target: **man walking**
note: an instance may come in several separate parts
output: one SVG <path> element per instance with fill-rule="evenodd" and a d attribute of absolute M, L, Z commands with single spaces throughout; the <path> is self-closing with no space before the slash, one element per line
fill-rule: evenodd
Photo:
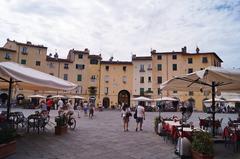
<path fill-rule="evenodd" d="M 137 125 L 136 126 L 136 131 L 138 131 L 138 124 L 140 127 L 140 131 L 142 131 L 142 128 L 143 120 L 145 120 L 145 108 L 143 107 L 144 103 L 145 102 L 139 102 L 139 104 L 136 109 L 137 115 L 136 121 Z"/>

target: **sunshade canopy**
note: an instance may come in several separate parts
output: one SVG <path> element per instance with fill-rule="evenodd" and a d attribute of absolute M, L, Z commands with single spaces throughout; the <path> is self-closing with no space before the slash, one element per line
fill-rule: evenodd
<path fill-rule="evenodd" d="M 73 99 L 83 99 L 85 98 L 80 96 L 74 95 L 76 96 L 71 96 L 68 98 Z"/>
<path fill-rule="evenodd" d="M 152 99 L 146 97 L 140 96 L 141 97 L 132 98 L 132 100 L 137 101 L 152 101 Z"/>
<path fill-rule="evenodd" d="M 170 97 L 164 97 L 160 98 L 154 99 L 154 101 L 177 101 L 177 99 Z"/>
<path fill-rule="evenodd" d="M 66 96 L 60 95 L 55 95 L 53 96 L 49 97 L 51 98 L 68 98 Z"/>
<path fill-rule="evenodd" d="M 15 86 L 29 90 L 71 90 L 77 87 L 75 84 L 64 80 L 45 73 L 24 66 L 17 63 L 11 62 L 0 62 L 0 88 L 8 88 L 8 83 L 7 83 L 3 81 L 9 81 L 10 78 L 12 78 Z"/>
<path fill-rule="evenodd" d="M 226 101 L 218 98 L 215 98 L 215 102 L 224 102 Z M 202 101 L 205 103 L 212 103 L 212 99 L 209 99 L 207 100 Z"/>
<path fill-rule="evenodd" d="M 28 96 L 28 98 L 46 98 L 46 96 L 38 95 L 32 95 Z"/>
<path fill-rule="evenodd" d="M 234 98 L 230 99 L 225 100 L 228 102 L 240 102 L 240 98 Z"/>
<path fill-rule="evenodd" d="M 168 81 L 167 81 L 160 85 L 161 90 L 168 90 L 189 91 L 198 91 L 211 90 L 212 82 L 215 82 L 215 87 L 216 85 L 217 90 L 227 92 L 240 92 L 240 70 L 234 69 L 226 69 L 215 67 L 208 67 L 206 69 L 189 74 L 181 76 L 176 77 Z"/>

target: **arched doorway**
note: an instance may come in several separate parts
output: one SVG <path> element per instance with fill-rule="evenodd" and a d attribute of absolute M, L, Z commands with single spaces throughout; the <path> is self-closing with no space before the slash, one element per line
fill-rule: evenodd
<path fill-rule="evenodd" d="M 195 107 L 195 99 L 193 99 L 192 97 L 188 99 L 188 107 L 196 108 Z"/>
<path fill-rule="evenodd" d="M 105 108 L 109 108 L 110 104 L 110 99 L 108 97 L 104 97 L 103 100 L 102 104 L 103 102 L 103 107 Z"/>
<path fill-rule="evenodd" d="M 118 104 L 122 105 L 123 103 L 128 105 L 129 107 L 130 105 L 130 93 L 126 90 L 121 90 L 118 94 Z"/>

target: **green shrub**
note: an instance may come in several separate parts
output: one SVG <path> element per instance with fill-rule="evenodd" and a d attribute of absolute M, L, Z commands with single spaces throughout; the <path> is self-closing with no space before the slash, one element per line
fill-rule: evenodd
<path fill-rule="evenodd" d="M 209 133 L 201 131 L 197 132 L 194 132 L 192 144 L 192 148 L 193 150 L 198 152 L 202 154 L 209 155 L 213 155 L 213 143 L 211 135 Z"/>

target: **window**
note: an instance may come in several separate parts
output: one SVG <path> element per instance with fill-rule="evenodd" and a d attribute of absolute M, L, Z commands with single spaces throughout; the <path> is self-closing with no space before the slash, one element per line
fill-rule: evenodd
<path fill-rule="evenodd" d="M 192 64 L 193 63 L 193 59 L 192 58 L 188 58 L 188 64 Z"/>
<path fill-rule="evenodd" d="M 193 96 L 194 94 L 194 92 L 193 91 L 189 91 L 189 96 Z"/>
<path fill-rule="evenodd" d="M 98 60 L 96 59 L 90 59 L 90 64 L 93 64 L 97 65 L 98 64 Z"/>
<path fill-rule="evenodd" d="M 144 77 L 140 77 L 140 83 L 144 83 Z"/>
<path fill-rule="evenodd" d="M 22 54 L 27 54 L 27 47 L 22 47 L 22 51 L 21 49 Z"/>
<path fill-rule="evenodd" d="M 189 68 L 188 71 L 188 73 L 192 73 L 193 72 L 193 68 Z"/>
<path fill-rule="evenodd" d="M 48 73 L 53 76 L 54 76 L 54 73 Z"/>
<path fill-rule="evenodd" d="M 123 66 L 123 71 L 126 71 L 126 66 Z"/>
<path fill-rule="evenodd" d="M 5 59 L 10 60 L 11 60 L 11 54 L 7 52 L 5 55 Z"/>
<path fill-rule="evenodd" d="M 109 66 L 105 66 L 106 71 L 109 71 Z"/>
<path fill-rule="evenodd" d="M 26 64 L 26 60 L 24 59 L 22 59 L 21 62 L 21 64 Z"/>
<path fill-rule="evenodd" d="M 81 70 L 85 68 L 85 65 L 81 64 L 76 64 L 76 69 L 80 69 Z"/>
<path fill-rule="evenodd" d="M 177 59 L 177 55 L 175 53 L 173 56 L 172 54 L 172 59 L 176 60 Z"/>
<path fill-rule="evenodd" d="M 48 62 L 48 66 L 51 68 L 54 68 L 54 63 L 50 62 L 49 64 Z"/>
<path fill-rule="evenodd" d="M 144 88 L 140 88 L 140 95 L 144 95 Z"/>
<path fill-rule="evenodd" d="M 107 84 L 109 81 L 109 76 L 107 75 L 105 75 L 104 79 Z"/>
<path fill-rule="evenodd" d="M 200 68 L 200 70 L 204 70 L 204 68 Z"/>
<path fill-rule="evenodd" d="M 158 84 L 162 83 L 162 77 L 160 76 L 157 77 Z"/>
<path fill-rule="evenodd" d="M 40 61 L 36 61 L 36 66 L 40 66 L 41 64 L 41 62 Z"/>
<path fill-rule="evenodd" d="M 63 80 L 64 78 L 64 80 L 68 80 L 68 74 L 64 74 Z"/>
<path fill-rule="evenodd" d="M 68 64 L 66 63 L 64 63 L 64 69 L 68 69 Z"/>
<path fill-rule="evenodd" d="M 107 87 L 104 88 L 104 92 L 107 96 L 109 89 L 108 87 Z"/>
<path fill-rule="evenodd" d="M 148 92 L 151 92 L 151 88 L 148 88 Z"/>
<path fill-rule="evenodd" d="M 77 76 L 77 81 L 82 81 L 82 76 L 83 75 L 79 74 Z"/>
<path fill-rule="evenodd" d="M 208 58 L 206 57 L 202 57 L 202 63 L 208 63 Z"/>
<path fill-rule="evenodd" d="M 162 94 L 161 93 L 161 89 L 159 87 L 158 89 L 158 95 Z"/>
<path fill-rule="evenodd" d="M 162 55 L 158 55 L 157 58 L 159 60 L 163 59 L 162 58 Z"/>
<path fill-rule="evenodd" d="M 148 70 L 152 70 L 151 64 L 148 65 Z"/>
<path fill-rule="evenodd" d="M 148 77 L 148 81 L 150 84 L 151 80 L 151 76 Z"/>
<path fill-rule="evenodd" d="M 142 63 L 140 66 L 140 72 L 145 72 L 144 67 L 144 65 Z"/>
<path fill-rule="evenodd" d="M 83 58 L 83 54 L 78 54 L 78 58 L 81 59 Z"/>
<path fill-rule="evenodd" d="M 123 79 L 123 83 L 127 83 L 127 77 L 125 76 L 123 76 L 122 81 Z"/>
<path fill-rule="evenodd" d="M 157 67 L 159 72 L 160 71 L 162 70 L 162 64 L 158 64 Z"/>
<path fill-rule="evenodd" d="M 91 76 L 91 81 L 94 82 L 96 81 L 96 76 L 94 75 Z"/>
<path fill-rule="evenodd" d="M 175 90 L 174 89 L 173 94 L 177 94 L 179 92 Z"/>
<path fill-rule="evenodd" d="M 173 64 L 172 67 L 173 67 L 173 71 L 177 71 L 177 64 Z"/>

